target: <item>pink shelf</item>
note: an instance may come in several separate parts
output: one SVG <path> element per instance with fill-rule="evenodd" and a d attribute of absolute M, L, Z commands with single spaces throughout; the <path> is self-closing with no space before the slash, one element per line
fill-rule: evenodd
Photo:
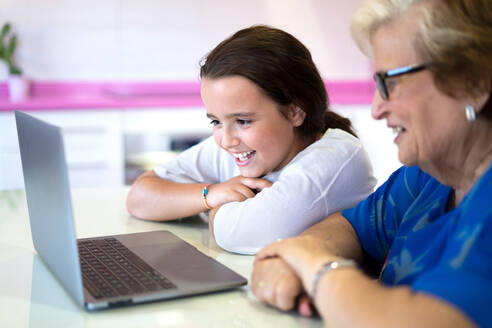
<path fill-rule="evenodd" d="M 9 102 L 6 83 L 0 83 L 0 111 L 25 110 L 56 110 L 79 109 L 140 108 L 166 108 L 189 107 L 202 107 L 203 105 L 200 95 L 200 82 L 151 82 L 129 83 L 97 82 L 34 82 L 31 89 L 31 95 L 28 100 L 21 102 Z M 370 104 L 375 89 L 371 81 L 338 81 L 325 82 L 329 95 L 331 104 L 355 105 L 362 104 Z"/>
<path fill-rule="evenodd" d="M 375 86 L 373 80 L 367 81 L 325 81 L 325 85 L 329 96 L 330 104 L 335 105 L 368 105 L 372 103 L 373 95 L 374 97 Z"/>

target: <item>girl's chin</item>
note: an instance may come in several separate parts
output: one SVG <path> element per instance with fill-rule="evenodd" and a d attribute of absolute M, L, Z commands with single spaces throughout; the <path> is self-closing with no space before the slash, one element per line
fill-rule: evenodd
<path fill-rule="evenodd" d="M 240 172 L 241 176 L 248 178 L 258 178 L 264 175 L 264 174 L 259 172 L 255 172 L 251 170 L 244 169 L 240 169 Z"/>

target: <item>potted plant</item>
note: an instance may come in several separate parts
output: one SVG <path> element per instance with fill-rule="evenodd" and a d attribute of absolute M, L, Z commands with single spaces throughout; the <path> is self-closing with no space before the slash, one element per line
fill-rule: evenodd
<path fill-rule="evenodd" d="M 9 93 L 11 101 L 21 101 L 27 98 L 29 91 L 29 83 L 28 79 L 24 77 L 20 68 L 15 62 L 14 58 L 14 54 L 17 47 L 17 36 L 11 33 L 11 27 L 10 23 L 4 23 L 0 32 L 0 59 L 6 63 L 9 75 L 8 80 Z"/>

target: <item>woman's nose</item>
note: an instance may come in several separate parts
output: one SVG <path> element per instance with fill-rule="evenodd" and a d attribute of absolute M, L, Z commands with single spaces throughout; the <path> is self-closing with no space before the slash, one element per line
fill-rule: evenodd
<path fill-rule="evenodd" d="M 383 100 L 380 95 L 378 91 L 376 90 L 374 94 L 374 95 L 371 108 L 371 113 L 372 117 L 376 120 L 379 120 L 384 118 L 387 112 L 386 107 L 386 101 Z"/>

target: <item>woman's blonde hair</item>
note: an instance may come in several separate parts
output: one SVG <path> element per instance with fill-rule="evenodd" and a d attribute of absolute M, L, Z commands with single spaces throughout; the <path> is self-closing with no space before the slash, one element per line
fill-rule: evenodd
<path fill-rule="evenodd" d="M 375 32 L 382 26 L 390 23 L 411 10 L 419 10 L 421 14 L 417 16 L 418 31 L 413 42 L 417 53 L 424 62 L 431 62 L 429 68 L 433 74 L 436 85 L 441 91 L 455 98 L 468 96 L 475 97 L 485 93 L 489 93 L 489 99 L 482 111 L 483 115 L 492 120 L 492 103 L 491 99 L 492 79 L 492 0 L 364 0 L 352 18 L 351 30 L 354 40 L 365 54 L 372 57 L 371 39 Z"/>

